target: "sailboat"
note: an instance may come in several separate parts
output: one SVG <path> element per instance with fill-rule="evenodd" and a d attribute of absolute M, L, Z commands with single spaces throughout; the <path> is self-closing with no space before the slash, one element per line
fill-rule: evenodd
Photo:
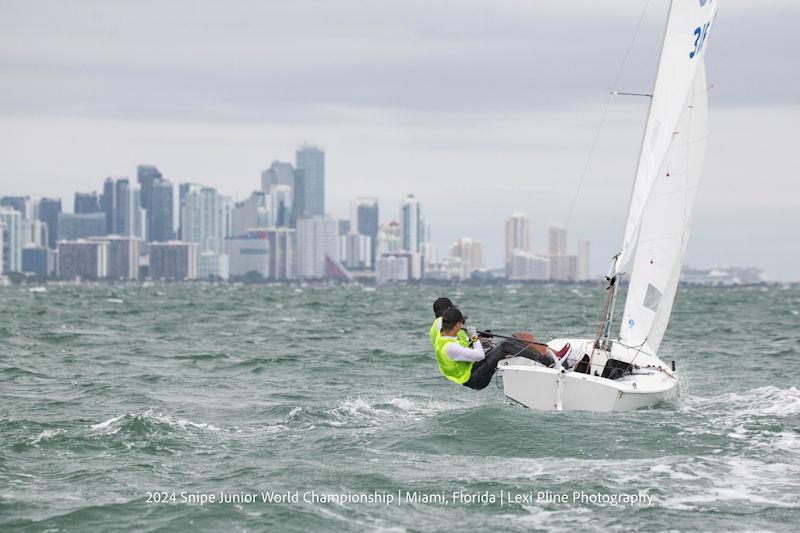
<path fill-rule="evenodd" d="M 667 365 L 658 355 L 674 302 L 691 223 L 691 215 L 705 155 L 707 133 L 708 87 L 704 64 L 708 37 L 716 16 L 718 0 L 673 0 L 670 6 L 657 74 L 649 109 L 630 202 L 622 247 L 614 257 L 607 278 L 607 294 L 595 336 L 590 339 L 557 338 L 546 343 L 546 350 L 557 362 L 551 369 L 521 356 L 505 359 L 497 366 L 502 375 L 505 396 L 526 407 L 543 410 L 626 411 L 651 406 L 678 396 L 679 382 L 674 363 Z M 624 277 L 629 283 L 621 322 L 614 336 L 612 322 L 618 290 Z"/>

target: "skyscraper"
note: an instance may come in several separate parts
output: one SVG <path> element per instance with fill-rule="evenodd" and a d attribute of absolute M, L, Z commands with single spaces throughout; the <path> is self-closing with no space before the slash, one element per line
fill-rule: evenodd
<path fill-rule="evenodd" d="M 105 214 L 101 212 L 95 213 L 84 213 L 80 214 L 64 213 L 60 213 L 58 219 L 58 240 L 75 240 L 82 239 L 94 236 L 106 235 L 106 227 Z"/>
<path fill-rule="evenodd" d="M 181 207 L 181 234 L 183 242 L 192 242 L 197 244 L 197 276 L 205 279 L 211 276 L 227 279 L 228 275 L 228 257 L 224 252 L 224 230 L 222 200 L 216 189 L 197 185 L 192 185 L 185 189 Z"/>
<path fill-rule="evenodd" d="M 385 254 L 400 252 L 402 246 L 401 225 L 396 221 L 390 221 L 389 223 L 380 225 L 378 236 L 378 243 L 376 251 L 376 256 L 379 257 Z"/>
<path fill-rule="evenodd" d="M 313 217 L 297 219 L 297 260 L 296 265 L 298 277 L 308 279 L 318 279 L 325 277 L 325 258 L 330 257 L 333 261 L 338 261 L 338 225 L 336 220 L 329 217 L 317 216 Z"/>
<path fill-rule="evenodd" d="M 114 234 L 126 236 L 134 236 L 140 239 L 144 239 L 144 233 L 146 223 L 141 203 L 141 188 L 137 185 L 131 185 L 126 177 L 116 180 L 114 187 Z"/>
<path fill-rule="evenodd" d="M 100 200 L 101 210 L 106 214 L 106 233 L 110 235 L 114 233 L 116 223 L 114 215 L 115 203 L 115 183 L 113 178 L 109 177 L 104 181 L 103 190 Z"/>
<path fill-rule="evenodd" d="M 96 192 L 86 193 L 76 192 L 74 199 L 74 208 L 73 210 L 75 214 L 88 214 L 101 212 L 100 204 L 98 196 Z"/>
<path fill-rule="evenodd" d="M 270 227 L 270 195 L 263 191 L 254 191 L 248 198 L 235 204 L 232 213 L 232 237 L 238 237 L 246 235 L 250 229 Z"/>
<path fill-rule="evenodd" d="M 42 198 L 39 203 L 39 219 L 48 224 L 48 246 L 51 248 L 55 248 L 58 234 L 58 216 L 62 211 L 61 199 Z"/>
<path fill-rule="evenodd" d="M 139 165 L 137 168 L 137 183 L 139 184 L 141 191 L 141 206 L 146 209 L 149 209 L 150 204 L 150 200 L 154 182 L 162 179 L 162 175 L 155 166 L 149 165 Z"/>
<path fill-rule="evenodd" d="M 261 190 L 267 192 L 271 186 L 284 185 L 293 188 L 295 184 L 295 170 L 291 163 L 282 162 L 275 160 L 272 164 L 270 168 L 262 172 L 261 181 Z"/>
<path fill-rule="evenodd" d="M 509 264 L 512 259 L 513 251 L 518 250 L 527 253 L 531 253 L 530 220 L 524 213 L 516 213 L 506 220 L 505 229 L 505 263 Z"/>
<path fill-rule="evenodd" d="M 321 216 L 325 214 L 325 164 L 324 151 L 318 147 L 306 144 L 297 148 L 296 155 L 296 164 L 297 172 L 295 178 L 294 205 L 295 213 L 298 218 L 308 216 Z"/>
<path fill-rule="evenodd" d="M 566 229 L 562 226 L 556 225 L 550 225 L 548 228 L 548 254 L 551 256 L 557 256 L 566 255 L 567 253 Z"/>
<path fill-rule="evenodd" d="M 216 189 L 195 185 L 188 190 L 184 196 L 181 211 L 181 232 L 182 240 L 186 242 L 194 242 L 198 244 L 198 253 L 209 251 L 215 253 L 223 253 L 224 246 L 221 201 Z"/>
<path fill-rule="evenodd" d="M 358 234 L 370 237 L 370 264 L 374 268 L 376 256 L 379 226 L 379 208 L 378 199 L 373 197 L 360 197 L 355 200 L 351 209 L 352 213 L 351 215 L 352 219 L 351 226 Z"/>
<path fill-rule="evenodd" d="M 589 258 L 590 242 L 587 240 L 582 240 L 578 242 L 577 267 L 577 281 L 585 281 L 590 279 L 589 266 Z"/>
<path fill-rule="evenodd" d="M 279 184 L 277 185 L 272 185 L 268 188 L 267 192 L 269 196 L 270 208 L 270 225 L 276 227 L 288 227 L 291 219 L 293 197 L 292 186 Z"/>
<path fill-rule="evenodd" d="M 152 182 L 149 197 L 149 206 L 147 209 L 147 242 L 159 242 L 169 241 L 174 238 L 173 217 L 173 184 L 167 180 L 157 179 Z"/>
<path fill-rule="evenodd" d="M 0 232 L 2 232 L 2 266 L 2 271 L 7 274 L 11 272 L 22 272 L 22 253 L 23 227 L 22 214 L 15 209 L 4 206 L 0 208 Z"/>
<path fill-rule="evenodd" d="M 401 244 L 403 250 L 411 252 L 420 252 L 420 245 L 422 238 L 422 225 L 420 205 L 417 199 L 412 195 L 407 195 L 402 202 L 400 212 L 400 222 L 402 239 Z"/>
<path fill-rule="evenodd" d="M 449 253 L 450 258 L 460 259 L 465 265 L 469 272 L 483 268 L 483 254 L 482 243 L 469 238 L 462 238 L 451 246 Z"/>

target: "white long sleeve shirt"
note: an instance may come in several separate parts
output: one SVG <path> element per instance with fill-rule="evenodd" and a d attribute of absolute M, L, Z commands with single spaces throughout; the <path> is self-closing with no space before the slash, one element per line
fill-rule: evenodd
<path fill-rule="evenodd" d="M 445 352 L 448 358 L 455 361 L 470 361 L 475 362 L 483 360 L 486 357 L 482 346 L 479 340 L 476 340 L 471 348 L 463 346 L 457 342 L 452 342 L 445 345 Z M 456 337 L 450 337 L 444 336 L 443 338 L 458 340 Z"/>

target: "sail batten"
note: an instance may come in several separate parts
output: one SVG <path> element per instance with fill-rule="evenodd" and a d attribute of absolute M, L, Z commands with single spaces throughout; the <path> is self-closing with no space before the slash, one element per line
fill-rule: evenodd
<path fill-rule="evenodd" d="M 627 345 L 644 345 L 652 353 L 656 353 L 665 332 L 676 290 L 690 226 L 691 215 L 703 161 L 707 134 L 707 84 L 703 59 L 707 39 L 716 14 L 717 0 L 673 0 L 668 19 L 666 32 L 631 198 L 622 250 L 615 266 L 615 274 L 630 272 L 630 281 L 619 337 Z"/>

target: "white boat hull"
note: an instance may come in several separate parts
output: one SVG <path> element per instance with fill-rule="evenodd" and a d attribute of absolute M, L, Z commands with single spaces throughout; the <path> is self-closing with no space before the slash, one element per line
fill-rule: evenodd
<path fill-rule="evenodd" d="M 677 377 L 659 359 L 657 364 L 638 369 L 633 373 L 618 379 L 607 379 L 599 376 L 546 367 L 521 356 L 502 360 L 497 366 L 502 376 L 505 395 L 512 400 L 531 409 L 550 411 L 572 410 L 605 412 L 616 411 L 629 411 L 653 406 L 660 402 L 676 398 L 679 390 Z"/>

